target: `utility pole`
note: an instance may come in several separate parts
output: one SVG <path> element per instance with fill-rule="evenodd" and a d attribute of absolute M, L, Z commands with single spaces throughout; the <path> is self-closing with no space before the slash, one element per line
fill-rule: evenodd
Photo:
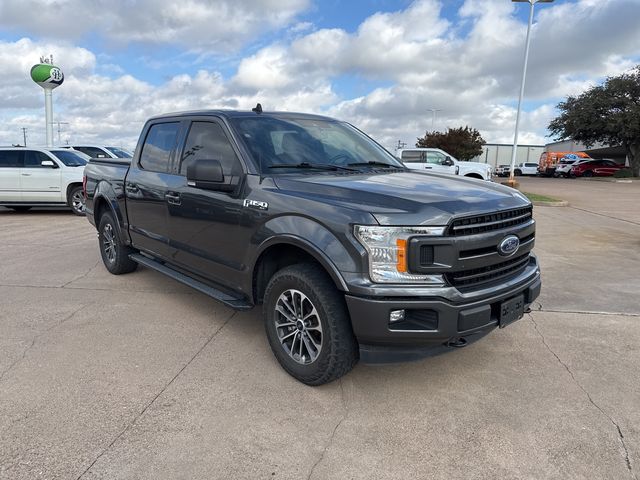
<path fill-rule="evenodd" d="M 396 151 L 402 149 L 406 147 L 406 142 L 401 142 L 401 140 L 398 140 L 398 143 L 396 147 Z"/>
<path fill-rule="evenodd" d="M 57 124 L 58 142 L 59 146 L 61 143 L 61 130 L 60 126 L 63 124 L 65 125 L 69 125 L 69 122 L 65 122 L 57 121 L 58 122 L 53 122 Z"/>
<path fill-rule="evenodd" d="M 26 133 L 27 129 L 26 127 L 22 127 L 23 137 L 23 144 L 25 148 L 27 146 L 26 141 Z"/>
<path fill-rule="evenodd" d="M 426 109 L 432 112 L 432 127 L 431 129 L 433 132 L 435 123 L 436 117 L 436 113 L 440 111 L 442 111 L 442 109 L 437 109 L 429 108 L 431 109 Z"/>

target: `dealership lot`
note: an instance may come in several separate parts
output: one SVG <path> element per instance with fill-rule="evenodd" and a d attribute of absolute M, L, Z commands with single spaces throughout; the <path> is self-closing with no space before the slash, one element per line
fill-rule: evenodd
<path fill-rule="evenodd" d="M 521 178 L 522 190 L 568 199 L 570 208 L 535 207 L 538 229 L 536 247 L 543 269 L 543 293 L 530 316 L 462 350 L 414 363 L 380 367 L 359 366 L 339 382 L 316 388 L 306 387 L 285 374 L 269 351 L 258 310 L 237 314 L 205 296 L 145 268 L 120 278 L 108 274 L 100 262 L 95 231 L 87 221 L 68 212 L 34 211 L 23 215 L 0 209 L 0 478 L 249 478 L 591 478 L 632 479 L 640 476 L 640 249 L 640 185 L 557 179 Z"/>

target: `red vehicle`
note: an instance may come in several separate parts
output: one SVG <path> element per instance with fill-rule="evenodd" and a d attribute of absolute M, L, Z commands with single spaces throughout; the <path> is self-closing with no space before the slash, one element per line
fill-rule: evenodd
<path fill-rule="evenodd" d="M 610 160 L 593 160 L 591 161 L 581 162 L 572 167 L 570 171 L 570 175 L 576 177 L 608 176 L 611 176 L 619 170 L 629 168 L 622 165 L 618 164 Z"/>

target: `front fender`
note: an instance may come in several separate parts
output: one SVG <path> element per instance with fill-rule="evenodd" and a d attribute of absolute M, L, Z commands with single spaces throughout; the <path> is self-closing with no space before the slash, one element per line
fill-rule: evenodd
<path fill-rule="evenodd" d="M 254 239 L 257 246 L 254 256 L 251 260 L 252 269 L 255 269 L 258 260 L 265 251 L 274 245 L 287 244 L 295 246 L 303 250 L 312 256 L 322 265 L 332 278 L 337 287 L 343 291 L 350 291 L 341 272 L 356 272 L 360 270 L 358 263 L 361 262 L 361 253 L 345 239 L 341 241 L 328 227 L 310 218 L 299 216 L 281 216 L 268 221 L 256 232 Z M 348 234 L 346 229 L 344 235 Z"/>

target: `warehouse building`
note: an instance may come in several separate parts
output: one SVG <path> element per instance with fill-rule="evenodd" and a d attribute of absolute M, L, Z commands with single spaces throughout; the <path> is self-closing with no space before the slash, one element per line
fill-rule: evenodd
<path fill-rule="evenodd" d="M 513 148 L 513 144 L 485 144 L 483 147 L 483 153 L 470 161 L 488 163 L 494 168 L 499 165 L 510 164 Z M 518 145 L 516 157 L 516 164 L 528 162 L 537 163 L 541 155 L 545 150 L 545 145 Z"/>

